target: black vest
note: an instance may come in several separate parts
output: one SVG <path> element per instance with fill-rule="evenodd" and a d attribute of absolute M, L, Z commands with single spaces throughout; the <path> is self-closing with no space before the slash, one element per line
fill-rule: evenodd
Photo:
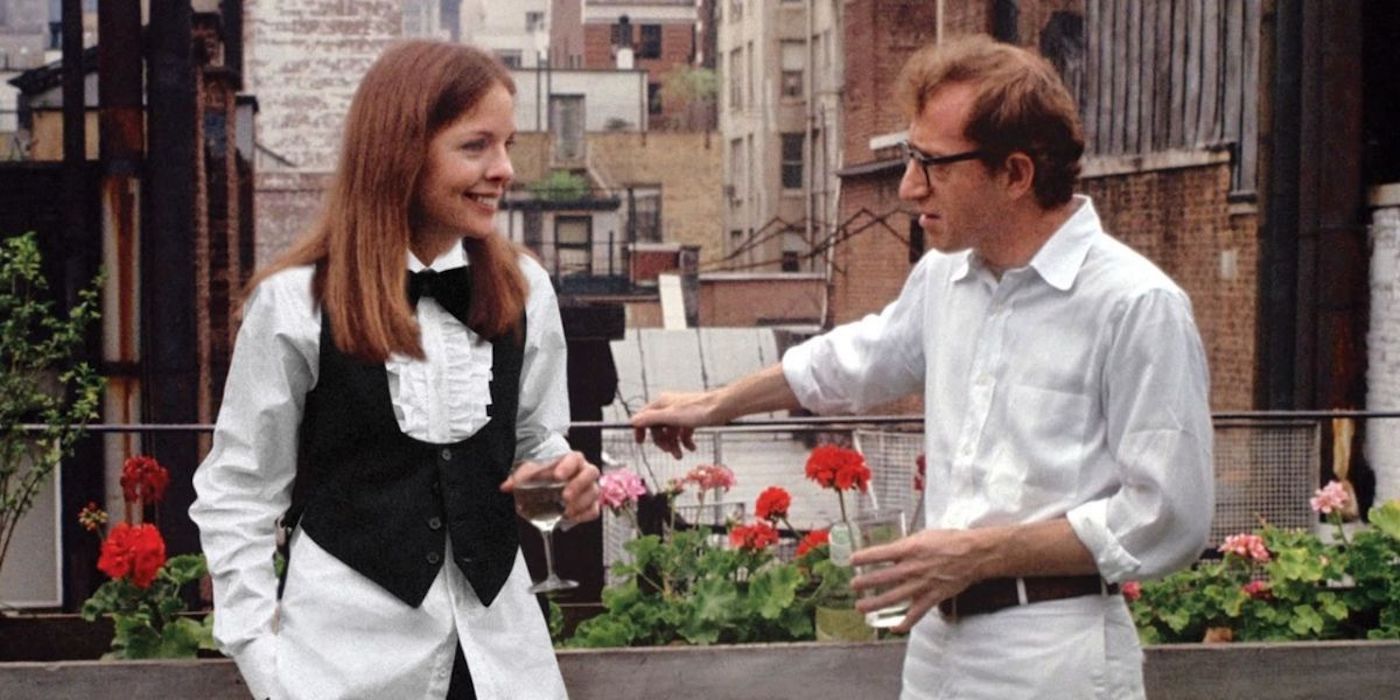
<path fill-rule="evenodd" d="M 498 490 L 514 462 L 523 337 L 496 338 L 492 343 L 493 362 L 488 423 L 472 437 L 456 443 L 436 444 L 416 440 L 401 432 L 394 414 L 384 364 L 367 364 L 343 354 L 332 340 L 328 315 L 323 314 L 317 386 L 306 397 L 293 502 L 285 521 L 288 526 L 297 524 L 327 552 L 413 607 L 419 607 L 442 565 L 447 533 L 451 534 L 455 562 L 483 604 L 490 606 L 511 573 L 519 543 L 513 497 Z"/>

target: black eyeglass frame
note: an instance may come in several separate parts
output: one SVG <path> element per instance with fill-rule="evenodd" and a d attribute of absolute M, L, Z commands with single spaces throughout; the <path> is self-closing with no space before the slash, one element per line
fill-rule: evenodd
<path fill-rule="evenodd" d="M 900 142 L 899 147 L 906 162 L 912 160 L 918 163 L 926 178 L 926 185 L 931 187 L 931 176 L 928 170 L 930 166 L 946 165 L 964 161 L 982 158 L 986 156 L 987 152 L 981 149 L 977 149 L 954 154 L 939 156 L 930 155 L 919 150 L 906 140 Z"/>

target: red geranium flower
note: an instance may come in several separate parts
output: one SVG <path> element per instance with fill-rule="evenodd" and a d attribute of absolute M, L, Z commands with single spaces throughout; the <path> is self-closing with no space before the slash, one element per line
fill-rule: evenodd
<path fill-rule="evenodd" d="M 755 511 L 758 518 L 767 521 L 775 521 L 786 518 L 791 504 L 791 497 L 789 493 L 780 487 L 769 487 L 759 494 L 756 502 Z"/>
<path fill-rule="evenodd" d="M 102 546 L 97 567 L 113 579 L 130 578 L 136 586 L 143 589 L 149 587 L 166 560 L 165 544 L 157 528 L 149 523 L 133 526 L 123 522 L 116 525 Z"/>
<path fill-rule="evenodd" d="M 858 488 L 862 491 L 867 491 L 871 473 L 862 455 L 857 451 L 832 445 L 822 445 L 813 450 L 806 464 L 806 476 L 824 488 L 830 488 L 842 491 Z"/>
<path fill-rule="evenodd" d="M 169 472 L 152 457 L 142 455 L 129 458 L 124 462 L 120 483 L 122 487 L 125 500 L 129 503 L 157 503 L 162 500 L 169 481 Z"/>
<path fill-rule="evenodd" d="M 730 540 L 731 544 L 742 549 L 758 551 L 777 543 L 779 539 L 778 532 L 768 523 L 764 521 L 758 521 L 748 526 L 735 526 L 730 533 Z"/>
<path fill-rule="evenodd" d="M 921 492 L 925 489 L 926 469 L 926 460 L 925 455 L 921 453 L 916 459 L 916 472 L 914 476 L 914 490 Z"/>
<path fill-rule="evenodd" d="M 796 550 L 796 556 L 800 557 L 815 548 L 828 545 L 829 541 L 829 534 L 828 530 L 816 530 L 808 533 L 799 543 Z"/>

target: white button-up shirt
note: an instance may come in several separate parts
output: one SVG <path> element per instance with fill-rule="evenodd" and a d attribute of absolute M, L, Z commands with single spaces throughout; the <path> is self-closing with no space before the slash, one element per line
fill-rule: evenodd
<path fill-rule="evenodd" d="M 1191 563 L 1202 552 L 1212 515 L 1213 490 L 1207 366 L 1187 295 L 1153 264 L 1104 232 L 1090 200 L 1076 196 L 1074 213 L 1024 267 L 1005 271 L 999 280 L 970 252 L 948 255 L 930 251 L 916 266 L 897 300 L 876 315 L 842 326 L 789 351 L 783 361 L 785 376 L 804 407 L 820 412 L 861 412 L 922 388 L 925 397 L 926 519 L 929 527 L 959 529 L 1031 523 L 1065 517 L 1109 582 L 1157 577 Z M 910 644 L 910 658 L 949 634 L 935 613 L 921 621 Z M 972 665 L 988 659 L 986 648 L 954 644 L 953 653 Z M 1119 598 L 1112 598 L 1110 621 L 1131 626 Z M 1044 624 L 1029 618 L 1013 622 L 999 643 L 1015 644 L 1017 624 Z M 929 673 L 956 676 L 962 669 L 936 663 Z M 1052 605 L 1068 609 L 1089 607 L 1086 601 L 1058 601 Z M 911 685 L 906 663 L 906 693 L 929 688 L 932 681 Z M 984 617 L 1025 616 L 1033 606 Z M 1015 675 L 1005 654 L 989 657 Z M 963 623 L 961 633 L 993 622 Z M 1042 677 L 1027 687 L 1047 687 Z"/>
<path fill-rule="evenodd" d="M 432 698 L 446 695 L 456 646 L 461 646 L 479 698 L 564 698 L 565 692 L 545 624 L 520 554 L 504 588 L 490 607 L 482 606 L 465 577 L 452 563 L 450 540 L 440 572 L 421 605 L 414 609 L 337 560 L 299 530 L 294 536 L 284 595 L 279 605 L 272 562 L 275 520 L 289 508 L 305 395 L 317 384 L 322 316 L 311 295 L 311 267 L 281 271 L 262 282 L 246 304 L 211 451 L 193 479 L 199 497 L 189 513 L 198 525 L 214 584 L 216 641 L 237 663 L 255 698 Z M 492 347 L 427 296 L 416 305 L 425 360 L 394 356 L 386 362 L 390 396 L 401 431 L 418 440 L 441 443 L 465 440 L 486 424 L 492 363 Z M 528 283 L 526 345 L 521 372 L 517 459 L 542 458 L 567 452 L 568 411 L 565 346 L 556 298 L 546 272 L 531 258 L 519 261 Z M 456 246 L 430 266 L 444 271 L 467 264 L 463 250 Z M 426 267 L 409 253 L 410 271 Z"/>

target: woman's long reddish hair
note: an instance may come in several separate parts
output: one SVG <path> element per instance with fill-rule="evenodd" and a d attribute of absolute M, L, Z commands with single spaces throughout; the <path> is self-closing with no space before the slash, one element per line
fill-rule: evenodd
<path fill-rule="evenodd" d="M 404 292 L 407 274 L 405 260 L 412 233 L 412 212 L 432 136 L 474 108 L 493 86 L 501 85 L 515 95 L 515 86 L 506 68 L 479 48 L 441 42 L 411 41 L 391 46 L 369 69 L 356 91 L 345 122 L 343 145 L 338 168 L 326 194 L 324 209 L 315 224 L 288 251 L 249 281 L 249 291 L 270 274 L 293 266 L 316 265 L 313 293 L 331 323 L 334 342 L 342 352 L 368 362 L 382 362 L 393 352 L 423 358 L 418 327 Z M 472 302 L 468 325 L 483 337 L 494 338 L 516 330 L 528 289 L 518 266 L 519 249 L 499 235 L 464 238 L 472 269 Z"/>

